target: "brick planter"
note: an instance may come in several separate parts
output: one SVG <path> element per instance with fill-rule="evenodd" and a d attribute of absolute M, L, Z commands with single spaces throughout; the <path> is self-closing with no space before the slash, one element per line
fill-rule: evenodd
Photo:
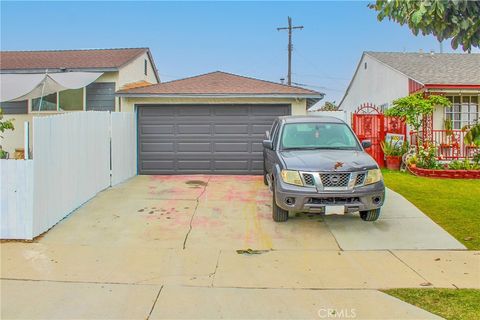
<path fill-rule="evenodd" d="M 440 178 L 461 179 L 480 179 L 480 170 L 442 170 L 426 169 L 414 167 L 409 167 L 409 169 L 414 175 L 435 178 Z"/>

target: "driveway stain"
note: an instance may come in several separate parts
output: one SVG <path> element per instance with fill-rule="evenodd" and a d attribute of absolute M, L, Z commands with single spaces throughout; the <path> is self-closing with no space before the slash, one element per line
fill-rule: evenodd
<path fill-rule="evenodd" d="M 207 182 L 199 180 L 189 180 L 185 182 L 185 184 L 190 185 L 192 185 L 196 187 L 205 186 L 207 185 Z"/>

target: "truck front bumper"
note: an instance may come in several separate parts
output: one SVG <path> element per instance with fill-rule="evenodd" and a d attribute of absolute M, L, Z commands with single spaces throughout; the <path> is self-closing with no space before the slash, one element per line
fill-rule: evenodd
<path fill-rule="evenodd" d="M 287 184 L 277 180 L 274 188 L 276 204 L 281 208 L 285 210 L 299 212 L 325 212 L 325 206 L 345 206 L 345 213 L 349 212 L 364 211 L 380 208 L 383 205 L 385 197 L 385 187 L 383 181 L 378 182 L 370 185 L 362 186 L 348 190 L 328 191 L 329 190 L 319 191 L 315 188 L 301 187 Z"/>

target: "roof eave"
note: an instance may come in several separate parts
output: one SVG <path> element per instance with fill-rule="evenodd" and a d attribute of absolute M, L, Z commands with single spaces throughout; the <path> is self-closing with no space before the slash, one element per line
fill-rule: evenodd
<path fill-rule="evenodd" d="M 320 94 L 185 94 L 181 93 L 175 94 L 133 93 L 117 92 L 116 95 L 120 97 L 135 98 L 281 98 L 304 99 L 316 99 L 321 100 L 324 95 Z"/>
<path fill-rule="evenodd" d="M 480 89 L 480 84 L 425 84 L 424 87 L 428 89 Z"/>
<path fill-rule="evenodd" d="M 0 74 L 23 74 L 40 73 L 44 73 L 48 71 L 49 73 L 72 72 L 70 71 L 85 72 L 117 72 L 119 69 L 115 67 L 110 67 L 106 68 L 44 68 L 22 69 L 0 69 Z"/>

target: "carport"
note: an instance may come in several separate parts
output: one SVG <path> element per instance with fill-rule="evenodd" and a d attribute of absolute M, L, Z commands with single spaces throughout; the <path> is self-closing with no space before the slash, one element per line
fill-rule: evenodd
<path fill-rule="evenodd" d="M 137 118 L 138 174 L 261 174 L 263 169 L 262 146 L 264 135 L 276 117 L 284 115 L 304 115 L 309 107 L 321 99 L 323 94 L 311 90 L 220 72 L 215 72 L 194 77 L 153 85 L 121 91 L 117 93 L 121 98 L 123 111 L 136 111 Z"/>

